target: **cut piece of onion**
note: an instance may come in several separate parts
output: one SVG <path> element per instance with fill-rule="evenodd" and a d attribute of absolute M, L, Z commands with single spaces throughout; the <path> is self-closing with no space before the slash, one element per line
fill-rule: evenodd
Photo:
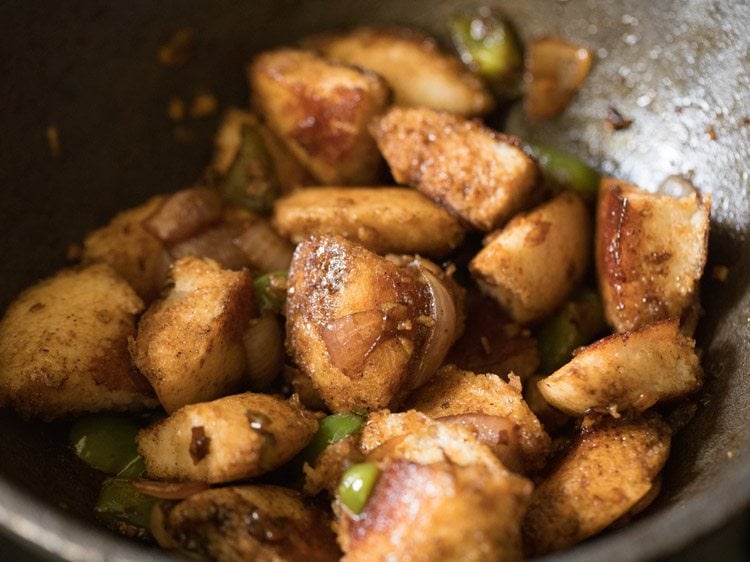
<path fill-rule="evenodd" d="M 350 314 L 334 320 L 324 327 L 322 335 L 328 351 L 331 363 L 349 377 L 355 376 L 357 372 L 383 335 L 385 328 L 385 321 L 384 314 L 381 310 L 374 309 Z"/>
<path fill-rule="evenodd" d="M 250 382 L 250 390 L 260 390 L 269 386 L 281 371 L 284 359 L 283 334 L 276 315 L 266 309 L 259 318 L 249 320 L 248 327 L 243 337 L 244 345 L 247 361 L 247 372 Z"/>
<path fill-rule="evenodd" d="M 237 224 L 226 223 L 218 225 L 207 229 L 200 233 L 171 247 L 168 252 L 176 260 L 182 257 L 193 256 L 213 259 L 225 268 L 237 270 L 250 265 L 248 258 L 233 242 L 242 227 Z"/>
<path fill-rule="evenodd" d="M 259 219 L 250 225 L 238 236 L 234 239 L 234 243 L 247 257 L 251 265 L 265 273 L 269 272 L 289 269 L 294 249 L 288 241 L 282 237 L 265 221 Z"/>
<path fill-rule="evenodd" d="M 199 492 L 209 489 L 209 484 L 202 482 L 172 482 L 138 479 L 133 481 L 132 486 L 139 492 L 157 498 L 169 500 L 181 500 L 189 497 Z"/>
<path fill-rule="evenodd" d="M 438 421 L 462 426 L 474 431 L 477 439 L 489 447 L 508 469 L 515 472 L 522 472 L 524 467 L 519 441 L 518 428 L 510 419 L 500 416 L 472 413 L 454 415 L 437 418 Z"/>
<path fill-rule="evenodd" d="M 423 348 L 421 361 L 413 376 L 411 387 L 416 388 L 426 382 L 440 367 L 451 346 L 457 338 L 459 328 L 457 320 L 458 316 L 455 302 L 448 289 L 428 268 L 428 264 L 418 261 L 414 264 L 425 280 L 429 290 L 431 299 L 431 317 L 434 322 L 427 340 Z"/>
<path fill-rule="evenodd" d="M 160 207 L 147 219 L 142 223 L 145 229 L 167 244 L 172 244 L 190 237 L 220 220 L 223 204 L 221 197 L 216 191 L 202 187 L 195 187 L 179 191 L 166 198 Z"/>
<path fill-rule="evenodd" d="M 532 120 L 537 121 L 552 118 L 564 109 L 570 102 L 590 71 L 592 64 L 592 53 L 586 48 L 558 38 L 546 37 L 532 41 L 529 45 L 526 58 L 527 84 L 524 100 L 524 108 L 528 117 Z"/>

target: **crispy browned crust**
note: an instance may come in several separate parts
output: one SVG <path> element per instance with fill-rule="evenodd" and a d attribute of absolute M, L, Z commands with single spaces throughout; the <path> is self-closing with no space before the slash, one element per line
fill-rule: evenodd
<path fill-rule="evenodd" d="M 318 35 L 304 40 L 305 46 L 318 50 L 328 57 L 371 70 L 384 77 L 393 89 L 395 103 L 400 106 L 429 107 L 467 116 L 475 116 L 489 112 L 494 106 L 494 100 L 483 84 L 456 56 L 445 53 L 433 38 L 410 28 L 385 27 L 359 27 L 347 32 Z"/>
<path fill-rule="evenodd" d="M 254 103 L 270 128 L 321 183 L 331 185 L 361 185 L 375 182 L 379 169 L 380 159 L 374 143 L 367 130 L 370 119 L 381 112 L 390 100 L 389 89 L 383 80 L 374 74 L 328 61 L 311 52 L 289 49 L 281 49 L 260 54 L 249 67 L 249 77 Z"/>
<path fill-rule="evenodd" d="M 0 323 L 0 405 L 11 405 L 23 415 L 51 419 L 65 414 L 109 410 L 135 410 L 157 406 L 151 387 L 133 367 L 128 352 L 128 340 L 135 332 L 135 317 L 143 308 L 143 303 L 127 283 L 106 264 L 95 264 L 77 269 L 67 269 L 27 289 L 12 302 Z"/>
<path fill-rule="evenodd" d="M 656 321 L 687 316 L 697 300 L 698 286 L 706 261 L 709 228 L 710 198 L 697 194 L 679 199 L 647 192 L 629 183 L 613 178 L 602 178 L 597 210 L 597 228 L 595 250 L 598 279 L 608 322 L 618 331 L 627 331 Z"/>
<path fill-rule="evenodd" d="M 547 477 L 535 489 L 523 526 L 525 553 L 533 556 L 567 548 L 602 530 L 631 509 L 652 487 L 654 481 L 667 459 L 670 446 L 670 430 L 655 414 L 633 420 L 606 418 L 596 423 L 586 422 L 580 435 L 569 444 L 569 448 Z"/>
<path fill-rule="evenodd" d="M 165 518 L 165 531 L 186 554 L 219 561 L 252 560 L 262 562 L 336 562 L 340 556 L 329 517 L 325 512 L 306 504 L 297 492 L 276 486 L 239 486 L 209 490 L 194 495 L 170 509 Z"/>
<path fill-rule="evenodd" d="M 82 260 L 83 264 L 104 263 L 109 265 L 131 285 L 142 299 L 148 303 L 158 296 L 168 275 L 170 258 L 162 242 L 144 228 L 142 223 L 160 207 L 164 200 L 165 196 L 158 196 L 137 207 L 119 213 L 106 226 L 88 233 L 84 241 Z"/>
<path fill-rule="evenodd" d="M 296 398 L 285 400 L 274 396 L 246 392 L 212 401 L 184 406 L 165 419 L 140 431 L 137 437 L 139 451 L 144 459 L 148 475 L 160 479 L 222 483 L 244 479 L 266 473 L 287 462 L 309 442 L 319 426 L 311 412 L 302 407 Z"/>
<path fill-rule="evenodd" d="M 173 267 L 174 286 L 163 299 L 155 303 L 148 309 L 139 322 L 137 335 L 130 347 L 136 365 L 153 386 L 165 410 L 172 412 L 184 405 L 213 399 L 238 390 L 245 367 L 245 358 L 242 338 L 253 309 L 251 277 L 247 270 L 237 271 L 224 270 L 215 262 L 194 257 L 187 257 L 177 261 Z"/>
<path fill-rule="evenodd" d="M 563 303 L 582 279 L 590 263 L 590 251 L 592 243 L 591 223 L 588 210 L 580 197 L 570 192 L 564 192 L 552 200 L 525 214 L 517 216 L 501 230 L 489 236 L 485 247 L 474 257 L 469 266 L 471 273 L 478 281 L 483 291 L 495 299 L 514 320 L 520 323 L 529 323 L 549 315 Z"/>
<path fill-rule="evenodd" d="M 347 188 L 325 187 L 300 190 L 277 201 L 274 208 L 273 224 L 282 235 L 297 243 L 314 234 L 338 234 L 379 254 L 417 254 L 442 258 L 463 241 L 464 231 L 458 219 L 417 191 L 405 188 L 382 187 L 364 188 Z"/>
<path fill-rule="evenodd" d="M 519 148 L 517 139 L 494 132 L 477 121 L 465 120 L 451 114 L 424 108 L 408 109 L 395 107 L 374 121 L 370 129 L 397 182 L 415 187 L 477 229 L 488 231 L 503 223 L 527 203 L 537 180 L 536 163 Z"/>
<path fill-rule="evenodd" d="M 379 478 L 363 512 L 356 519 L 343 509 L 338 537 L 345 554 L 344 560 L 351 562 L 379 561 L 391 559 L 418 561 L 516 561 L 522 559 L 519 528 L 531 488 L 531 483 L 515 476 L 493 470 L 481 464 L 462 466 L 446 463 L 423 464 L 397 459 L 382 463 Z"/>
<path fill-rule="evenodd" d="M 651 324 L 640 329 L 607 337 L 579 350 L 571 361 L 546 378 L 539 382 L 539 389 L 550 404 L 569 415 L 579 416 L 589 411 L 618 413 L 630 410 L 643 411 L 657 404 L 671 402 L 694 393 L 701 387 L 703 376 L 700 360 L 695 351 L 695 341 L 680 333 L 678 320 L 674 319 Z"/>
<path fill-rule="evenodd" d="M 504 381 L 495 374 L 477 374 L 459 369 L 449 364 L 438 372 L 429 385 L 425 385 L 410 396 L 409 406 L 439 420 L 441 418 L 466 415 L 498 416 L 509 421 L 513 427 L 507 443 L 521 459 L 521 470 L 532 472 L 538 470 L 544 466 L 550 451 L 550 440 L 539 421 L 524 402 L 520 388 Z"/>

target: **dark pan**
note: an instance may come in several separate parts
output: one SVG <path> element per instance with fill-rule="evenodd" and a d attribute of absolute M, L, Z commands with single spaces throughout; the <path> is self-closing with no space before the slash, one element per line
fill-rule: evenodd
<path fill-rule="evenodd" d="M 88 0 L 59 3 L 32 3 L 15 0 L 0 3 L 0 224 L 2 228 L 0 271 L 0 305 L 4 306 L 25 286 L 64 265 L 67 245 L 108 220 L 117 210 L 137 204 L 151 194 L 187 187 L 208 160 L 216 119 L 192 122 L 193 142 L 177 143 L 165 110 L 170 96 L 190 97 L 203 87 L 216 93 L 222 105 L 246 104 L 245 63 L 260 48 L 286 43 L 310 32 L 357 23 L 404 23 L 443 35 L 448 17 L 458 9 L 480 3 L 436 1 L 213 1 L 134 0 L 124 3 Z M 561 118 L 541 127 L 520 131 L 531 139 L 567 148 L 608 172 L 654 188 L 667 174 L 685 174 L 713 198 L 709 272 L 703 288 L 704 316 L 699 334 L 708 378 L 698 414 L 674 442 L 662 496 L 649 513 L 625 529 L 603 535 L 568 552 L 548 557 L 549 561 L 647 560 L 676 550 L 726 522 L 750 503 L 750 242 L 750 104 L 748 63 L 750 8 L 746 2 L 572 0 L 564 2 L 542 0 L 502 4 L 525 38 L 548 33 L 576 39 L 592 47 L 599 61 L 580 95 Z M 66 424 L 25 424 L 9 412 L 0 412 L 0 525 L 4 534 L 32 544 L 39 555 L 86 561 L 163 560 L 167 556 L 116 537 L 94 525 L 91 512 L 100 476 L 73 459 L 66 447 Z M 166 69 L 156 62 L 157 49 L 172 32 L 186 26 L 196 29 L 198 44 L 190 64 Z M 628 129 L 613 134 L 602 123 L 610 104 L 635 123 Z M 60 130 L 61 156 L 51 159 L 44 131 L 52 124 Z M 711 266 L 718 264 L 731 268 L 726 283 L 710 279 Z"/>

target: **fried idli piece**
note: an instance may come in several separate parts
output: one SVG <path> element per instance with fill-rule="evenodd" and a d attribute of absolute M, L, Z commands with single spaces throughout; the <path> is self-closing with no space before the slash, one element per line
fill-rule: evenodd
<path fill-rule="evenodd" d="M 326 185 L 365 185 L 374 183 L 380 171 L 380 156 L 367 128 L 371 119 L 383 111 L 390 99 L 390 91 L 385 82 L 377 75 L 329 61 L 311 52 L 291 49 L 280 49 L 263 53 L 256 58 L 249 67 L 249 78 L 254 104 L 270 128 L 318 181 Z"/>
<path fill-rule="evenodd" d="M 565 192 L 528 213 L 516 217 L 501 230 L 489 236 L 484 247 L 470 263 L 470 270 L 484 292 L 494 298 L 513 319 L 520 323 L 530 323 L 551 313 L 563 303 L 580 282 L 589 265 L 592 240 L 591 226 L 587 208 L 581 198 L 570 192 Z"/>
<path fill-rule="evenodd" d="M 287 349 L 294 362 L 311 380 L 332 412 L 349 412 L 355 409 L 372 410 L 399 404 L 411 390 L 422 384 L 434 374 L 460 330 L 458 306 L 447 279 L 445 283 L 439 278 L 443 275 L 438 267 L 421 260 L 414 260 L 412 265 L 402 267 L 339 236 L 312 236 L 297 247 L 290 270 L 287 297 Z"/>
<path fill-rule="evenodd" d="M 300 190 L 277 201 L 274 208 L 273 224 L 282 235 L 297 243 L 314 234 L 338 234 L 376 253 L 417 254 L 441 258 L 453 250 L 463 241 L 464 229 L 455 217 L 420 193 L 407 188 L 378 187 L 370 188 L 348 188 L 326 187 Z"/>
<path fill-rule="evenodd" d="M 412 411 L 395 414 L 384 411 L 372 413 L 361 434 L 360 447 L 368 462 L 377 464 L 379 476 L 362 512 L 355 517 L 339 498 L 333 508 L 340 515 L 339 542 L 346 553 L 345 560 L 383 560 L 392 557 L 409 560 L 520 560 L 520 525 L 532 488 L 531 482 L 508 471 L 487 446 L 467 427 L 433 420 L 421 413 Z"/>
<path fill-rule="evenodd" d="M 313 180 L 305 168 L 273 132 L 258 120 L 254 114 L 238 108 L 231 107 L 225 113 L 214 140 L 215 153 L 208 171 L 211 184 L 219 184 L 227 177 L 241 152 L 243 145 L 245 132 L 248 128 L 257 133 L 263 143 L 263 147 L 269 157 L 273 175 L 272 179 L 278 183 L 278 187 L 281 193 L 288 193 L 300 186 L 310 185 Z"/>
<path fill-rule="evenodd" d="M 493 299 L 481 294 L 478 290 L 468 289 L 464 315 L 472 320 L 466 323 L 464 333 L 456 342 L 449 352 L 445 360 L 445 364 L 455 364 L 458 368 L 477 373 L 493 373 L 504 376 L 512 371 L 524 381 L 538 370 L 540 361 L 537 343 L 529 329 L 522 326 L 511 320 Z"/>
<path fill-rule="evenodd" d="M 534 39 L 527 45 L 525 61 L 526 77 L 525 92 L 523 102 L 523 107 L 527 117 L 532 121 L 541 121 L 553 118 L 564 110 L 572 100 L 590 72 L 593 61 L 593 53 L 585 47 L 556 37 L 547 36 Z"/>
<path fill-rule="evenodd" d="M 539 390 L 550 404 L 561 411 L 574 416 L 580 416 L 591 410 L 616 413 L 630 410 L 643 411 L 657 404 L 676 400 L 694 393 L 701 387 L 703 376 L 700 360 L 695 350 L 695 341 L 680 333 L 678 320 L 674 319 L 652 324 L 640 329 L 607 337 L 579 350 L 572 360 L 552 374 L 539 382 Z"/>
<path fill-rule="evenodd" d="M 109 265 L 132 286 L 141 298 L 148 303 L 157 297 L 161 291 L 169 273 L 170 258 L 163 243 L 143 226 L 143 222 L 155 212 L 164 202 L 166 196 L 156 196 L 140 206 L 121 212 L 114 217 L 107 226 L 98 229 L 87 234 L 83 243 L 82 264 L 105 263 Z"/>
<path fill-rule="evenodd" d="M 536 163 L 519 147 L 518 139 L 494 132 L 477 121 L 466 120 L 451 114 L 424 108 L 409 109 L 395 107 L 371 123 L 370 129 L 397 182 L 411 185 L 476 229 L 489 231 L 499 226 L 525 206 L 530 198 L 538 176 Z"/>
<path fill-rule="evenodd" d="M 711 200 L 709 196 L 701 196 L 696 190 L 680 198 L 646 192 L 632 184 L 612 178 L 603 178 L 598 198 L 595 251 L 598 280 L 607 320 L 619 333 L 635 329 L 656 321 L 689 316 L 698 301 L 699 282 L 706 264 Z"/>
<path fill-rule="evenodd" d="M 550 439 L 537 418 L 522 399 L 520 379 L 511 374 L 510 383 L 493 374 L 477 374 L 459 369 L 452 365 L 447 365 L 439 370 L 430 383 L 415 391 L 408 400 L 408 406 L 437 420 L 462 424 L 477 431 L 479 438 L 493 449 L 506 466 L 518 472 L 533 472 L 543 468 L 550 451 Z"/>
<path fill-rule="evenodd" d="M 425 464 L 395 458 L 381 463 L 380 474 L 363 512 L 354 517 L 344 511 L 339 522 L 338 540 L 345 553 L 343 560 L 350 562 L 378 561 L 396 559 L 414 562 L 449 561 L 487 561 L 511 562 L 521 560 L 520 526 L 532 487 L 531 482 L 480 464 L 461 466 L 445 462 Z"/>
<path fill-rule="evenodd" d="M 65 269 L 25 290 L 10 304 L 0 324 L 0 405 L 10 405 L 25 417 L 37 417 L 47 420 L 67 414 L 112 410 L 138 410 L 155 407 L 158 403 L 149 384 L 133 367 L 128 351 L 128 338 L 134 336 L 136 317 L 143 309 L 143 303 L 130 286 L 107 264 L 95 264 L 77 269 Z"/>
<path fill-rule="evenodd" d="M 669 454 L 670 444 L 670 429 L 655 414 L 631 420 L 607 418 L 597 421 L 586 419 L 580 434 L 570 444 L 564 455 L 534 491 L 523 525 L 525 553 L 531 557 L 570 547 L 599 532 L 630 511 L 652 488 Z"/>
<path fill-rule="evenodd" d="M 245 351 L 242 337 L 248 322 L 253 313 L 252 284 L 249 272 L 224 270 L 216 262 L 195 257 L 186 257 L 175 262 L 172 269 L 173 286 L 164 298 L 154 303 L 140 320 L 136 337 L 131 343 L 131 353 L 137 367 L 152 384 L 164 409 L 170 413 L 187 404 L 210 400 L 238 391 L 245 371 Z"/>
<path fill-rule="evenodd" d="M 305 409 L 296 398 L 285 400 L 274 396 L 247 392 L 206 402 L 184 406 L 166 418 L 140 431 L 137 437 L 138 448 L 145 461 L 147 474 L 152 478 L 185 481 L 200 481 L 214 484 L 230 482 L 264 474 L 284 464 L 307 445 L 317 430 L 318 424 L 313 414 Z"/>
<path fill-rule="evenodd" d="M 314 36 L 304 41 L 304 45 L 317 50 L 329 58 L 370 70 L 385 78 L 393 90 L 395 104 L 403 106 L 424 107 L 444 110 L 464 116 L 475 116 L 487 113 L 494 107 L 493 98 L 479 78 L 467 69 L 457 57 L 443 52 L 433 38 L 411 29 L 395 27 L 359 27 L 347 32 Z"/>
<path fill-rule="evenodd" d="M 213 489 L 195 494 L 173 507 L 156 506 L 163 511 L 159 533 L 154 533 L 165 547 L 179 549 L 189 556 L 209 559 L 218 562 L 240 562 L 250 560 L 266 562 L 336 562 L 341 556 L 328 514 L 305 503 L 299 493 L 289 489 L 275 486 L 246 485 Z"/>

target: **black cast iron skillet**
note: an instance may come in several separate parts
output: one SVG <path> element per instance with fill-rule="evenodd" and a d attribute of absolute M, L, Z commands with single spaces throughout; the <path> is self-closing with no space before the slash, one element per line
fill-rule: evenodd
<path fill-rule="evenodd" d="M 190 122 L 193 142 L 178 143 L 165 109 L 171 95 L 189 98 L 201 88 L 215 92 L 222 105 L 247 103 L 243 69 L 251 54 L 265 47 L 287 43 L 310 32 L 357 23 L 404 23 L 443 35 L 449 15 L 476 2 L 315 0 L 307 1 L 129 1 L 81 0 L 63 3 L 33 3 L 15 0 L 0 4 L 0 301 L 3 308 L 23 287 L 63 266 L 66 247 L 122 209 L 137 204 L 152 194 L 189 186 L 207 161 L 216 118 Z M 501 8 L 516 22 L 523 37 L 552 34 L 575 39 L 593 48 L 598 60 L 580 95 L 561 118 L 528 131 L 511 120 L 510 127 L 532 140 L 564 147 L 608 172 L 651 188 L 673 172 L 689 176 L 713 200 L 709 274 L 703 288 L 704 315 L 699 334 L 708 378 L 698 414 L 677 438 L 665 473 L 663 494 L 649 513 L 625 529 L 603 535 L 567 552 L 548 557 L 550 561 L 646 560 L 669 553 L 717 527 L 750 503 L 750 274 L 749 95 L 748 60 L 750 12 L 747 2 L 681 0 L 628 2 L 580 0 L 538 2 L 505 2 Z M 50 425 L 20 422 L 12 413 L 0 411 L 0 526 L 2 533 L 35 545 L 38 555 L 81 561 L 164 560 L 167 555 L 118 538 L 93 524 L 91 513 L 100 476 L 77 461 L 66 449 L 66 422 Z M 198 42 L 193 59 L 181 68 L 164 68 L 156 62 L 157 49 L 172 32 L 186 25 L 196 30 Z M 629 129 L 612 134 L 602 124 L 609 104 L 635 122 Z M 51 124 L 59 129 L 61 156 L 51 159 L 44 131 Z M 731 267 L 726 283 L 711 280 L 710 271 L 715 263 Z"/>

